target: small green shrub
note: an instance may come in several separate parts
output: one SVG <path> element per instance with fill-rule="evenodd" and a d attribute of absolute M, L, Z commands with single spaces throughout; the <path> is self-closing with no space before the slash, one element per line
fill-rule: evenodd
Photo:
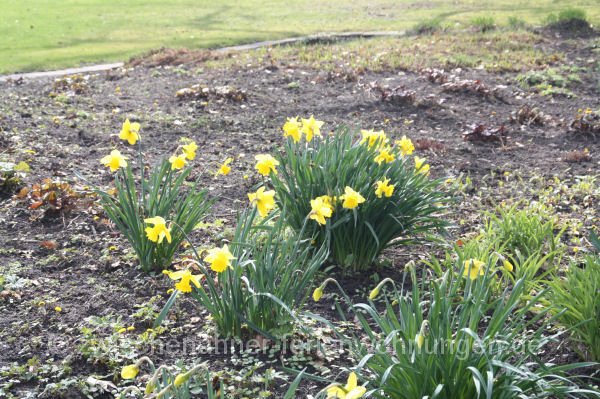
<path fill-rule="evenodd" d="M 180 292 L 187 292 L 208 309 L 220 335 L 224 337 L 248 338 L 249 331 L 242 326 L 246 324 L 258 332 L 273 339 L 277 339 L 291 332 L 297 319 L 295 314 L 302 306 L 307 298 L 309 289 L 313 282 L 313 276 L 327 257 L 327 247 L 323 244 L 314 251 L 309 239 L 298 240 L 288 234 L 285 228 L 284 217 L 274 214 L 257 222 L 257 206 L 252 209 L 244 212 L 238 217 L 237 226 L 230 246 L 211 250 L 203 262 L 193 261 L 194 265 L 202 272 L 204 277 L 197 275 L 190 276 L 190 270 L 168 273 L 173 280 L 182 280 L 176 286 L 177 290 L 173 294 L 161 312 L 155 325 L 160 324 L 168 312 Z M 214 274 L 210 269 L 217 272 L 216 280 L 209 276 Z"/>
<path fill-rule="evenodd" d="M 552 311 L 558 315 L 558 321 L 571 332 L 571 338 L 574 343 L 574 348 L 582 358 L 600 362 L 600 257 L 596 254 L 585 256 L 581 264 L 572 262 L 569 266 L 564 277 L 557 276 L 551 283 L 550 305 L 553 305 Z M 592 239 L 596 246 L 596 250 L 600 252 L 600 242 L 592 232 Z"/>
<path fill-rule="evenodd" d="M 321 317 L 312 316 L 332 327 L 358 362 L 356 370 L 367 383 L 366 397 L 419 399 L 424 398 L 507 398 L 512 397 L 545 398 L 597 397 L 596 391 L 583 389 L 571 381 L 578 377 L 566 374 L 588 363 L 559 366 L 542 362 L 538 356 L 548 342 L 557 341 L 560 335 L 548 337 L 544 335 L 554 319 L 547 318 L 548 310 L 536 308 L 545 292 L 541 292 L 523 305 L 521 300 L 525 287 L 524 280 L 518 280 L 510 290 L 507 286 L 501 295 L 495 296 L 491 287 L 495 278 L 489 264 L 481 266 L 483 273 L 472 280 L 464 275 L 466 259 L 460 258 L 444 262 L 444 276 L 433 280 L 427 279 L 426 269 L 419 280 L 414 269 L 410 274 L 411 284 L 404 279 L 385 300 L 385 309 L 383 313 L 372 302 L 353 305 L 345 295 L 352 314 L 346 316 L 341 306 L 337 307 L 344 321 L 357 319 L 364 334 L 347 336 L 335 326 Z M 369 298 L 374 298 L 390 279 L 386 279 L 373 290 Z M 412 285 L 412 291 L 406 292 L 404 287 Z"/>
<path fill-rule="evenodd" d="M 371 266 L 383 249 L 391 245 L 422 242 L 421 233 L 429 233 L 437 229 L 442 229 L 448 224 L 439 218 L 448 194 L 438 190 L 443 180 L 429 180 L 429 168 L 424 159 L 410 156 L 414 147 L 409 139 L 403 138 L 392 147 L 387 144 L 387 138 L 383 132 L 362 131 L 363 139 L 359 139 L 345 127 L 341 127 L 336 133 L 322 138 L 317 136 L 308 143 L 289 138 L 282 151 L 278 152 L 275 157 L 280 167 L 269 171 L 271 182 L 278 197 L 278 206 L 285 211 L 282 216 L 297 233 L 304 228 L 304 237 L 314 237 L 318 247 L 328 241 L 332 259 L 337 265 L 363 270 Z M 309 223 L 305 226 L 308 217 Z"/>

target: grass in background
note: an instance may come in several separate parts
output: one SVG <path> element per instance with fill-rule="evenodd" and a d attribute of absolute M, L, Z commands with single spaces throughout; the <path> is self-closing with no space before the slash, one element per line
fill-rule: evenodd
<path fill-rule="evenodd" d="M 545 15 L 556 14 L 573 5 L 584 11 L 592 23 L 600 19 L 600 11 L 595 0 L 580 0 L 575 4 L 566 0 L 540 0 L 533 5 L 513 0 L 489 0 L 476 2 L 464 0 L 437 3 L 427 2 L 420 6 L 409 0 L 312 0 L 285 2 L 274 0 L 249 0 L 245 1 L 223 0 L 208 2 L 189 0 L 133 0 L 126 2 L 114 0 L 4 0 L 0 20 L 0 34 L 3 39 L 0 45 L 0 73 L 69 67 L 80 64 L 123 60 L 148 50 L 163 47 L 212 48 L 269 39 L 277 39 L 319 32 L 373 30 L 398 30 L 409 29 L 424 21 L 439 20 L 441 25 L 454 27 L 458 23 L 468 27 L 469 22 L 479 17 L 493 18 L 498 24 L 504 24 L 515 14 L 528 23 L 541 23 Z"/>

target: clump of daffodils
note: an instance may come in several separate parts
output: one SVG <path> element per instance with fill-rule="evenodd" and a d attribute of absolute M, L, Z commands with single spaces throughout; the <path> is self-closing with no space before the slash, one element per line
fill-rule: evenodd
<path fill-rule="evenodd" d="M 347 128 L 340 128 L 336 134 L 321 136 L 321 130 L 324 124 L 312 116 L 308 119 L 296 117 L 288 118 L 283 127 L 283 133 L 288 139 L 283 151 L 272 156 L 261 155 L 256 169 L 264 176 L 268 175 L 275 192 L 276 205 L 282 210 L 289 225 L 297 232 L 302 231 L 308 237 L 315 237 L 317 245 L 330 237 L 330 254 L 335 262 L 344 266 L 351 266 L 357 270 L 369 267 L 385 247 L 400 237 L 411 237 L 414 242 L 418 233 L 440 229 L 447 224 L 437 217 L 445 201 L 445 194 L 437 188 L 440 182 L 429 180 L 431 169 L 425 158 L 414 155 L 415 146 L 405 134 L 398 140 L 391 140 L 383 130 L 361 130 L 358 140 Z M 305 219 L 313 220 L 313 225 L 303 229 Z M 301 142 L 304 136 L 307 143 Z"/>
<path fill-rule="evenodd" d="M 164 157 L 149 174 L 142 165 L 138 182 L 133 173 L 127 158 L 120 150 L 114 149 L 99 161 L 116 174 L 115 181 L 116 189 L 106 192 L 94 186 L 94 191 L 99 195 L 103 206 L 108 216 L 122 232 L 135 251 L 141 268 L 145 271 L 155 270 L 160 271 L 171 265 L 174 254 L 186 237 L 197 224 L 208 209 L 212 201 L 206 201 L 208 191 L 199 189 L 197 185 L 188 190 L 184 189 L 185 180 L 193 168 L 185 166 L 196 157 L 197 144 L 189 139 L 183 137 L 174 154 Z M 144 164 L 142 148 L 141 124 L 126 119 L 122 125 L 119 137 L 130 145 L 138 144 L 139 166 Z M 87 180 L 82 175 L 76 172 L 77 177 Z"/>

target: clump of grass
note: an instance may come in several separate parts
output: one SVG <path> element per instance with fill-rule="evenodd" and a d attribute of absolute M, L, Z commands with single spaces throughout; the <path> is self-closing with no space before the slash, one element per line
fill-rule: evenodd
<path fill-rule="evenodd" d="M 589 26 L 587 22 L 587 16 L 585 11 L 581 9 L 575 8 L 568 8 L 561 11 L 557 15 L 553 13 L 549 14 L 545 19 L 545 23 L 550 26 L 554 26 L 559 25 L 564 26 L 565 23 L 571 23 L 584 22 L 583 26 Z M 573 28 L 581 26 L 576 24 L 570 26 Z"/>
<path fill-rule="evenodd" d="M 582 20 L 586 20 L 587 16 L 585 11 L 581 9 L 575 8 L 569 8 L 559 12 L 558 17 L 558 21 L 567 21 L 575 19 Z"/>
<path fill-rule="evenodd" d="M 483 32 L 486 32 L 495 29 L 495 21 L 493 17 L 485 17 L 482 16 L 474 18 L 471 21 L 471 25 L 480 29 L 482 33 Z"/>
<path fill-rule="evenodd" d="M 421 21 L 413 27 L 412 31 L 418 34 L 429 33 L 441 30 L 442 28 L 442 20 L 438 17 L 433 18 Z"/>
<path fill-rule="evenodd" d="M 526 26 L 527 24 L 524 20 L 515 16 L 510 16 L 512 17 L 509 17 L 507 22 L 508 26 L 514 29 L 517 28 L 522 28 Z"/>

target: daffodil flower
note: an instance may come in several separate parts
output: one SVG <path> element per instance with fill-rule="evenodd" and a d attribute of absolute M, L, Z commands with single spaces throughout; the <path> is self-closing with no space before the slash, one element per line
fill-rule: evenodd
<path fill-rule="evenodd" d="M 228 174 L 231 169 L 231 168 L 227 165 L 233 161 L 233 158 L 227 158 L 223 164 L 221 165 L 219 169 L 215 175 L 215 177 L 219 175 L 219 174 L 223 174 L 225 176 Z"/>
<path fill-rule="evenodd" d="M 366 392 L 366 388 L 363 386 L 357 386 L 357 376 L 353 371 L 348 378 L 347 383 L 344 387 L 338 386 L 340 385 L 333 386 L 327 389 L 327 398 L 350 399 L 356 399 L 362 397 Z"/>
<path fill-rule="evenodd" d="M 386 198 L 391 196 L 392 195 L 394 190 L 394 186 L 388 184 L 390 180 L 389 178 L 384 178 L 384 180 L 378 181 L 376 183 L 377 187 L 375 191 L 375 193 L 378 198 L 382 198 L 384 194 Z"/>
<path fill-rule="evenodd" d="M 275 174 L 277 174 L 276 166 L 280 164 L 275 158 L 269 154 L 259 154 L 254 157 L 257 161 L 257 165 L 256 163 L 255 167 L 262 176 L 268 176 L 271 171 Z"/>
<path fill-rule="evenodd" d="M 380 148 L 379 151 L 379 155 L 377 155 L 374 159 L 374 161 L 380 165 L 382 162 L 389 163 L 395 160 L 395 154 L 391 153 L 391 149 L 390 147 L 386 147 L 384 148 Z"/>
<path fill-rule="evenodd" d="M 166 270 L 162 272 L 168 275 L 171 280 L 180 280 L 175 286 L 176 289 L 182 292 L 187 293 L 191 292 L 191 287 L 190 282 L 192 282 L 196 287 L 200 288 L 200 280 L 205 276 L 201 275 L 193 275 L 189 269 L 184 270 L 180 270 L 175 272 L 171 272 Z"/>
<path fill-rule="evenodd" d="M 340 197 L 341 200 L 343 200 L 342 206 L 348 209 L 352 209 L 356 207 L 361 203 L 365 202 L 365 198 L 361 196 L 361 194 L 355 191 L 351 187 L 347 186 L 345 188 L 345 194 Z"/>
<path fill-rule="evenodd" d="M 101 159 L 101 163 L 110 168 L 112 172 L 117 170 L 122 167 L 126 167 L 127 165 L 126 158 L 122 156 L 118 150 L 112 150 L 110 154 L 106 156 Z"/>
<path fill-rule="evenodd" d="M 153 227 L 146 227 L 145 231 L 149 240 L 155 242 L 161 243 L 166 236 L 168 242 L 171 243 L 171 239 L 170 228 L 166 228 L 166 221 L 161 216 L 157 216 L 152 218 L 148 218 L 143 221 L 146 223 L 150 223 L 154 225 Z"/>
<path fill-rule="evenodd" d="M 287 118 L 287 122 L 283 125 L 284 136 L 291 136 L 295 143 L 296 143 L 300 141 L 302 133 L 300 130 L 299 122 L 298 121 L 298 117 L 293 117 L 295 118 Z"/>
<path fill-rule="evenodd" d="M 186 162 L 187 155 L 185 153 L 178 156 L 174 155 L 169 158 L 169 162 L 171 163 L 171 170 L 175 170 L 175 169 L 179 170 L 183 168 L 185 166 Z"/>
<path fill-rule="evenodd" d="M 463 276 L 469 276 L 470 280 L 474 280 L 480 275 L 484 275 L 485 271 L 484 269 L 486 264 L 483 262 L 476 259 L 470 259 L 464 262 L 464 269 Z"/>
<path fill-rule="evenodd" d="M 414 160 L 415 162 L 415 169 L 416 169 L 418 173 L 422 173 L 428 176 L 430 172 L 429 173 L 430 168 L 429 164 L 424 164 L 425 160 L 425 158 L 420 158 L 415 156 Z"/>
<path fill-rule="evenodd" d="M 182 146 L 182 150 L 188 160 L 192 160 L 194 159 L 196 155 L 195 151 L 197 150 L 197 146 L 195 142 L 192 142 Z"/>
<path fill-rule="evenodd" d="M 274 190 L 264 191 L 266 187 L 261 187 L 254 193 L 248 193 L 248 197 L 251 203 L 257 206 L 258 211 L 262 217 L 266 217 L 270 211 L 275 207 L 275 203 L 274 198 L 275 192 Z"/>
<path fill-rule="evenodd" d="M 302 130 L 306 135 L 306 139 L 309 143 L 312 139 L 314 134 L 316 136 L 321 136 L 320 129 L 324 123 L 323 121 L 316 121 L 312 115 L 309 119 L 302 119 Z"/>
<path fill-rule="evenodd" d="M 130 145 L 134 145 L 140 138 L 139 132 L 140 128 L 140 124 L 136 122 L 132 123 L 128 120 L 130 119 L 126 119 L 122 126 L 122 129 L 120 135 L 120 139 L 128 141 Z"/>
<path fill-rule="evenodd" d="M 402 155 L 411 155 L 415 148 L 411 140 L 405 137 L 407 136 L 403 135 L 401 139 L 402 140 L 397 141 L 396 143 L 400 148 Z"/>
<path fill-rule="evenodd" d="M 318 197 L 310 201 L 312 210 L 309 215 L 309 218 L 315 220 L 320 224 L 325 225 L 326 223 L 325 218 L 331 217 L 332 213 L 332 208 L 330 204 L 322 197 Z"/>
<path fill-rule="evenodd" d="M 367 143 L 368 147 L 372 147 L 377 144 L 378 147 L 385 146 L 388 140 L 383 130 L 376 132 L 372 129 L 370 130 L 361 130 L 362 138 L 359 144 Z"/>
<path fill-rule="evenodd" d="M 210 264 L 211 269 L 218 273 L 224 272 L 227 267 L 231 267 L 231 260 L 236 259 L 229 250 L 227 245 L 224 245 L 223 248 L 213 248 L 208 251 L 208 255 L 204 259 L 204 261 Z"/>

